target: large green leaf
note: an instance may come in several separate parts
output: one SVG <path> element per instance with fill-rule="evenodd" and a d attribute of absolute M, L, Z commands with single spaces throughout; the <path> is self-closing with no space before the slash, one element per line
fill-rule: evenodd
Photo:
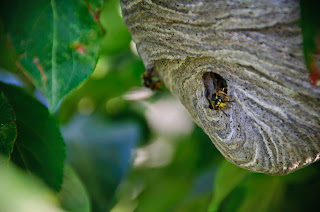
<path fill-rule="evenodd" d="M 2 153 L 8 156 L 8 158 L 10 154 L 13 150 L 13 145 L 17 135 L 17 131 L 15 114 L 8 101 L 4 94 L 0 92 L 0 153 Z"/>
<path fill-rule="evenodd" d="M 16 63 L 20 70 L 26 73 L 40 90 L 42 91 L 48 100 L 50 109 L 54 110 L 61 99 L 74 88 L 91 74 L 95 66 L 98 54 L 99 40 L 102 30 L 98 20 L 99 11 L 103 4 L 103 0 L 92 0 L 88 1 L 82 0 L 35 0 L 27 2 L 22 0 L 8 0 L 1 5 L 1 13 L 7 34 L 8 43 L 10 43 L 21 58 Z"/>
<path fill-rule="evenodd" d="M 40 177 L 50 186 L 56 190 L 59 190 L 63 179 L 63 170 L 65 155 L 65 145 L 60 133 L 57 123 L 53 116 L 49 113 L 48 109 L 35 99 L 29 95 L 20 88 L 0 83 L 0 92 L 2 91 L 6 96 L 10 104 L 13 108 L 15 112 L 17 125 L 17 132 L 18 134 L 11 157 L 12 161 L 21 167 L 34 173 Z"/>

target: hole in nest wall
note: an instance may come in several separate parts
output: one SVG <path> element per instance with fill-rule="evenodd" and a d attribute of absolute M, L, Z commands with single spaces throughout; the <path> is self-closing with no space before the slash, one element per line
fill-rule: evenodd
<path fill-rule="evenodd" d="M 223 88 L 225 93 L 228 93 L 228 88 L 226 80 L 220 75 L 212 72 L 207 72 L 203 74 L 203 80 L 205 88 L 206 96 L 210 95 L 212 93 L 221 91 Z"/>
<path fill-rule="evenodd" d="M 212 97 L 213 95 L 218 93 L 222 91 L 226 94 L 228 93 L 228 88 L 226 80 L 220 75 L 216 73 L 211 72 L 207 72 L 203 74 L 203 81 L 205 89 L 205 96 L 207 99 L 209 103 L 209 108 L 212 109 L 213 109 L 212 102 L 211 103 Z"/>

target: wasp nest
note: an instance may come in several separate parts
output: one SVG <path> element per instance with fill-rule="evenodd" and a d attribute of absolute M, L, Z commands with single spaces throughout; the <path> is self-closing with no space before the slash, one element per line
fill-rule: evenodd
<path fill-rule="evenodd" d="M 320 158 L 320 88 L 311 86 L 308 79 L 308 72 L 303 61 L 301 31 L 297 21 L 299 17 L 299 2 L 294 0 L 227 0 L 208 1 L 204 0 L 122 0 L 123 17 L 136 43 L 140 54 L 147 68 L 153 68 L 161 77 L 168 88 L 179 98 L 194 120 L 208 135 L 227 160 L 248 170 L 274 175 L 286 174 L 312 163 Z"/>

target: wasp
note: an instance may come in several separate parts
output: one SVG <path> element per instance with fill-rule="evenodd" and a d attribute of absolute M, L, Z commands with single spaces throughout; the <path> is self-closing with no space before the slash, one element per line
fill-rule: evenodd
<path fill-rule="evenodd" d="M 146 69 L 142 76 L 143 84 L 146 87 L 150 88 L 152 90 L 161 90 L 160 88 L 163 83 L 160 79 L 160 78 L 156 72 L 153 67 L 152 68 Z"/>
<path fill-rule="evenodd" d="M 203 76 L 203 81 L 205 86 L 206 94 L 207 99 L 209 103 L 209 108 L 213 110 L 221 110 L 226 116 L 227 114 L 222 110 L 229 107 L 228 104 L 230 104 L 231 105 L 233 101 L 228 100 L 231 95 L 227 94 L 228 90 L 226 81 L 219 75 L 215 73 L 209 72 L 211 73 L 205 73 Z"/>
<path fill-rule="evenodd" d="M 210 106 L 211 106 L 213 110 L 220 110 L 226 115 L 227 115 L 223 110 L 224 108 L 228 108 L 230 107 L 226 104 L 232 104 L 232 102 L 234 102 L 229 100 L 230 95 L 226 94 L 225 89 L 226 91 L 226 88 L 222 88 L 224 89 L 220 90 L 213 94 L 210 100 Z"/>

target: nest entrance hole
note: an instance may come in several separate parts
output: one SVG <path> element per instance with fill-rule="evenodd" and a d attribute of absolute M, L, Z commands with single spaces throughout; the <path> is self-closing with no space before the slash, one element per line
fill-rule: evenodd
<path fill-rule="evenodd" d="M 226 80 L 220 75 L 212 72 L 206 72 L 205 74 L 204 72 L 202 79 L 203 77 L 204 87 L 205 85 L 206 96 L 208 96 L 208 95 L 222 90 L 223 88 L 225 93 L 228 93 L 228 88 Z"/>
<path fill-rule="evenodd" d="M 212 95 L 219 92 L 223 90 L 223 92 L 227 94 L 228 92 L 228 88 L 226 80 L 220 75 L 216 73 L 212 72 L 205 72 L 202 77 L 204 85 L 205 91 L 205 96 L 208 100 L 209 102 L 209 106 L 212 110 L 212 107 L 210 103 L 211 98 L 212 100 Z"/>

